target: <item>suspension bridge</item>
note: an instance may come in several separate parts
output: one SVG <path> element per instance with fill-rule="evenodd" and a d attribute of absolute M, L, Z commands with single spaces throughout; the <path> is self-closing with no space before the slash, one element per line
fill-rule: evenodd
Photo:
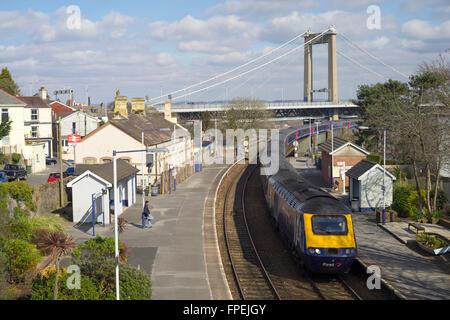
<path fill-rule="evenodd" d="M 198 120 L 206 110 L 216 116 L 225 111 L 229 102 L 228 96 L 226 101 L 208 103 L 201 103 L 189 102 L 185 99 L 207 92 L 219 86 L 223 86 L 232 81 L 241 80 L 245 77 L 259 70 L 278 63 L 287 57 L 303 49 L 304 53 L 304 65 L 303 90 L 304 96 L 303 100 L 293 100 L 277 102 L 262 101 L 268 109 L 274 111 L 275 116 L 281 118 L 293 117 L 298 118 L 310 118 L 336 120 L 347 117 L 354 117 L 357 113 L 358 106 L 350 101 L 340 101 L 338 95 L 337 54 L 359 68 L 380 78 L 387 79 L 384 75 L 362 64 L 336 48 L 336 37 L 338 36 L 354 49 L 362 52 L 367 56 L 408 80 L 408 76 L 383 61 L 351 40 L 341 32 L 337 31 L 334 27 L 329 27 L 321 32 L 313 33 L 308 30 L 273 49 L 245 63 L 225 72 L 189 86 L 147 100 L 146 107 L 151 107 L 160 112 L 171 112 L 179 115 L 182 120 Z M 326 44 L 328 48 L 328 88 L 318 89 L 313 89 L 313 53 L 312 46 L 318 44 Z M 313 95 L 317 92 L 328 93 L 328 101 L 315 101 Z M 249 81 L 248 76 L 246 80 L 241 82 L 235 89 L 242 87 Z M 295 42 L 302 38 L 305 41 L 301 44 L 295 46 Z M 270 75 L 260 86 L 264 86 L 271 78 Z M 294 44 L 294 47 L 284 51 L 282 49 Z M 176 101 L 184 99 L 186 103 L 177 103 Z"/>

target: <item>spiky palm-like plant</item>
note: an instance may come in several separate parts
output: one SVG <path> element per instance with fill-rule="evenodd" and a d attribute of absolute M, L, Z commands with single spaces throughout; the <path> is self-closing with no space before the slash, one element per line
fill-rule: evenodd
<path fill-rule="evenodd" d="M 54 290 L 54 300 L 57 300 L 58 294 L 58 280 L 60 268 L 60 262 L 61 258 L 67 255 L 74 249 L 76 245 L 72 238 L 66 234 L 62 232 L 58 231 L 50 231 L 46 232 L 42 232 L 36 242 L 37 244 L 37 248 L 41 250 L 46 254 L 50 255 L 49 259 L 55 264 L 56 270 Z"/>

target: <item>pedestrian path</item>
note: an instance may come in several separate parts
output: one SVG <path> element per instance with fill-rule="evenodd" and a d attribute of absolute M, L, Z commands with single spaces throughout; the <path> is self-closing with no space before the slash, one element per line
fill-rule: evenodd
<path fill-rule="evenodd" d="M 142 201 L 125 211 L 122 216 L 130 223 L 130 227 L 120 238 L 132 248 L 132 252 L 136 253 L 136 247 L 140 252 L 139 256 L 130 257 L 130 263 L 144 265 L 151 274 L 153 293 L 153 300 L 195 300 L 200 299 L 205 300 L 212 299 L 211 287 L 210 282 L 214 280 L 208 278 L 203 235 L 204 213 L 205 201 L 212 183 L 225 167 L 217 165 L 204 168 L 202 172 L 197 173 L 178 186 L 176 191 L 169 195 L 162 195 L 155 197 L 146 197 L 150 202 L 150 210 L 154 218 L 151 229 L 141 229 Z"/>
<path fill-rule="evenodd" d="M 401 222 L 387 223 L 384 228 L 377 225 L 375 213 L 365 213 L 353 212 L 352 217 L 358 248 L 358 258 L 366 265 L 377 265 L 381 271 L 381 277 L 401 295 L 408 299 L 450 299 L 450 266 L 447 252 L 444 257 L 432 257 L 419 249 L 417 245 L 413 244 L 410 240 L 415 239 L 415 234 L 407 230 L 407 222 Z M 327 187 L 321 175 L 321 171 L 309 165 L 307 158 L 289 158 L 291 163 L 301 175 L 313 184 L 341 200 L 344 204 L 348 205 L 348 195 L 333 191 Z M 425 224 L 426 232 L 437 232 L 448 238 L 449 230 L 441 226 Z"/>
<path fill-rule="evenodd" d="M 381 271 L 381 277 L 408 299 L 440 299 L 450 299 L 450 283 L 449 264 L 445 260 L 440 261 L 431 257 L 426 253 L 413 246 L 407 246 L 378 226 L 375 222 L 375 213 L 353 213 L 352 215 L 359 253 L 358 256 L 366 265 L 376 265 L 380 267 Z"/>
<path fill-rule="evenodd" d="M 411 241 L 416 241 L 416 232 L 414 232 L 414 228 L 408 229 L 408 222 L 400 221 L 396 222 L 387 223 L 384 225 L 379 225 L 383 228 L 390 233 L 401 242 L 405 244 Z M 436 233 L 450 240 L 450 230 L 442 226 L 434 224 L 424 223 L 416 223 L 425 228 L 424 232 L 431 233 Z"/>
<path fill-rule="evenodd" d="M 192 300 L 227 299 L 231 297 L 226 281 L 226 277 L 216 268 L 211 269 L 207 262 L 214 266 L 220 264 L 218 252 L 218 247 L 214 248 L 215 241 L 213 236 L 205 245 L 205 233 L 210 234 L 211 222 L 204 217 L 205 204 L 213 202 L 211 188 L 215 190 L 220 176 L 225 170 L 228 165 L 212 165 L 195 174 L 177 186 L 177 190 L 171 194 L 146 197 L 150 204 L 150 210 L 154 218 L 152 222 L 152 228 L 142 229 L 142 195 L 138 195 L 138 201 L 134 206 L 127 208 L 121 216 L 127 220 L 128 226 L 120 238 L 131 250 L 128 263 L 137 267 L 151 275 L 152 285 L 152 296 L 154 300 Z M 87 226 L 82 230 L 70 228 L 69 232 L 74 239 L 78 243 L 92 238 L 92 226 Z M 112 227 L 96 227 L 96 234 L 103 236 L 114 237 Z"/>

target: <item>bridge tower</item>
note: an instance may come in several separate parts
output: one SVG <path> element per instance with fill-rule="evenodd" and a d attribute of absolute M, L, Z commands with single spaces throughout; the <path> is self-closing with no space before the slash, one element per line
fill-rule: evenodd
<path fill-rule="evenodd" d="M 338 103 L 338 94 L 337 71 L 336 42 L 336 31 L 332 26 L 329 31 L 319 38 L 306 45 L 304 49 L 304 97 L 305 101 L 311 102 L 312 98 L 312 48 L 313 45 L 326 43 L 328 46 L 328 101 Z M 321 33 L 312 33 L 308 31 L 304 37 L 306 42 L 318 36 Z"/>

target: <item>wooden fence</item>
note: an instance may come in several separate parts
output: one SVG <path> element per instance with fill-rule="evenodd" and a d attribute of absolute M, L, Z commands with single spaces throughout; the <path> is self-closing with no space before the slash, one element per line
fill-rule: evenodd
<path fill-rule="evenodd" d="M 166 167 L 164 173 L 160 176 L 159 181 L 161 182 L 160 187 L 160 193 L 165 194 L 169 193 L 169 179 L 170 177 L 170 188 L 173 192 L 174 188 L 174 178 L 171 171 L 169 176 L 169 172 L 168 167 Z M 188 165 L 185 166 L 180 168 L 177 168 L 176 181 L 177 185 L 183 182 L 192 175 L 193 175 L 195 170 L 194 166 Z"/>

